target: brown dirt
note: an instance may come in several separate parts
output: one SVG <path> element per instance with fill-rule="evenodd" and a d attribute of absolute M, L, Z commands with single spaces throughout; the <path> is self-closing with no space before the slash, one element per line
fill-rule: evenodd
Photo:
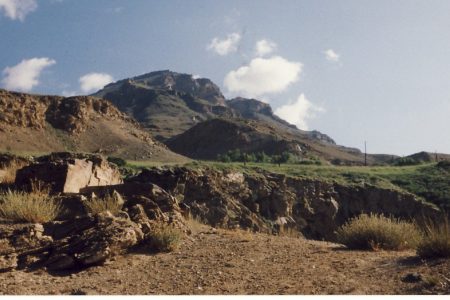
<path fill-rule="evenodd" d="M 420 261 L 413 252 L 388 252 L 346 251 L 338 244 L 306 240 L 300 238 L 271 236 L 262 234 L 252 234 L 241 231 L 214 230 L 203 227 L 191 236 L 185 239 L 178 250 L 171 253 L 149 254 L 142 251 L 117 258 L 106 265 L 91 268 L 70 274 L 49 274 L 43 270 L 29 272 L 15 271 L 0 274 L 0 294 L 67 294 L 79 292 L 91 294 L 280 294 L 450 294 L 450 260 Z M 420 273 L 423 280 L 416 283 L 407 283 L 402 281 L 404 275 L 415 272 Z"/>

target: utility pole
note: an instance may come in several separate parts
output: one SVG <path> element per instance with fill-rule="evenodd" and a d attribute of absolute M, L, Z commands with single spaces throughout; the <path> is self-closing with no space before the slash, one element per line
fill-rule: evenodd
<path fill-rule="evenodd" d="M 367 166 L 367 148 L 366 141 L 364 141 L 364 165 Z"/>

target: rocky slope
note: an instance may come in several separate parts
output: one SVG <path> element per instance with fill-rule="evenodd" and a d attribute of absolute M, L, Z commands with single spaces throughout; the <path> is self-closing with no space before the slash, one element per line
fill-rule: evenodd
<path fill-rule="evenodd" d="M 121 112 L 108 101 L 96 98 L 83 96 L 66 98 L 57 96 L 43 96 L 11 92 L 4 90 L 0 90 L 0 149 L 4 151 L 25 152 L 77 151 L 102 153 L 108 155 L 131 159 L 147 159 L 171 161 L 181 161 L 186 160 L 179 155 L 173 153 L 164 145 L 152 139 L 148 132 L 142 129 L 138 123 L 125 114 Z"/>

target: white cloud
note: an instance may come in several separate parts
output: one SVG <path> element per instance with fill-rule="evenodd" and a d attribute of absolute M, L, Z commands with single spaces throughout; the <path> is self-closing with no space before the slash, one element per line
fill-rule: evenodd
<path fill-rule="evenodd" d="M 308 126 L 307 121 L 315 117 L 317 113 L 324 112 L 324 108 L 323 108 L 312 103 L 307 99 L 303 93 L 296 100 L 280 107 L 275 110 L 275 114 L 290 123 L 296 125 L 300 129 L 304 130 L 308 130 Z"/>
<path fill-rule="evenodd" d="M 220 39 L 216 37 L 212 39 L 210 43 L 207 46 L 207 50 L 211 50 L 222 56 L 224 56 L 230 53 L 236 52 L 238 47 L 238 45 L 241 39 L 241 35 L 238 33 L 231 33 L 224 39 Z"/>
<path fill-rule="evenodd" d="M 12 67 L 6 67 L 3 71 L 4 77 L 2 81 L 3 84 L 6 89 L 24 91 L 29 91 L 35 86 L 39 84 L 39 77 L 42 71 L 46 68 L 56 63 L 56 61 L 48 58 L 34 58 L 30 59 L 24 59 L 18 64 Z"/>
<path fill-rule="evenodd" d="M 325 56 L 328 61 L 337 62 L 339 62 L 340 58 L 340 55 L 336 53 L 333 49 L 329 49 L 325 51 L 324 52 Z"/>
<path fill-rule="evenodd" d="M 256 97 L 265 94 L 282 92 L 291 84 L 297 81 L 302 70 L 302 64 L 299 62 L 291 62 L 279 56 L 274 56 L 270 58 L 255 58 L 248 64 L 228 73 L 224 80 L 224 85 L 230 92 L 241 93 L 245 96 L 252 97 Z"/>
<path fill-rule="evenodd" d="M 275 51 L 277 47 L 276 43 L 273 42 L 265 39 L 261 39 L 263 40 L 259 40 L 256 44 L 255 49 L 256 56 L 264 56 L 271 53 Z"/>
<path fill-rule="evenodd" d="M 80 85 L 80 89 L 85 93 L 96 91 L 102 88 L 106 85 L 110 83 L 114 80 L 112 76 L 108 74 L 104 73 L 89 73 L 79 78 Z"/>
<path fill-rule="evenodd" d="M 37 9 L 37 4 L 36 0 L 0 0 L 0 11 L 2 11 L 5 16 L 13 20 L 17 20 L 24 21 L 27 14 Z"/>
<path fill-rule="evenodd" d="M 112 76 L 108 74 L 104 73 L 90 73 L 80 77 L 79 82 L 80 80 L 80 89 L 85 93 L 93 92 L 98 90 L 102 88 L 109 83 L 113 82 L 114 80 Z"/>

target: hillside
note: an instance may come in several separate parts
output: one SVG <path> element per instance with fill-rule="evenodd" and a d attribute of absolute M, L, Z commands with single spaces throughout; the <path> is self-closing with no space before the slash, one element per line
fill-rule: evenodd
<path fill-rule="evenodd" d="M 216 159 L 217 155 L 224 154 L 231 150 L 239 149 L 243 152 L 248 153 L 253 153 L 264 152 L 269 155 L 279 155 L 286 151 L 305 159 L 319 159 L 347 164 L 356 164 L 360 165 L 364 163 L 364 154 L 356 149 L 348 148 L 336 145 L 331 142 L 324 142 L 320 139 L 312 137 L 307 133 L 294 129 L 289 130 L 284 126 L 261 120 L 237 119 L 222 119 L 213 119 L 200 123 L 183 133 L 170 139 L 166 143 L 173 151 L 195 159 Z M 384 161 L 377 156 L 368 155 L 368 164 L 381 163 Z"/>
<path fill-rule="evenodd" d="M 166 146 L 156 141 L 132 119 L 120 111 L 107 101 L 91 97 L 75 97 L 43 96 L 11 92 L 0 89 L 0 150 L 22 153 L 39 153 L 57 151 L 72 151 L 98 153 L 136 160 L 187 161 L 184 157 L 171 152 Z"/>

